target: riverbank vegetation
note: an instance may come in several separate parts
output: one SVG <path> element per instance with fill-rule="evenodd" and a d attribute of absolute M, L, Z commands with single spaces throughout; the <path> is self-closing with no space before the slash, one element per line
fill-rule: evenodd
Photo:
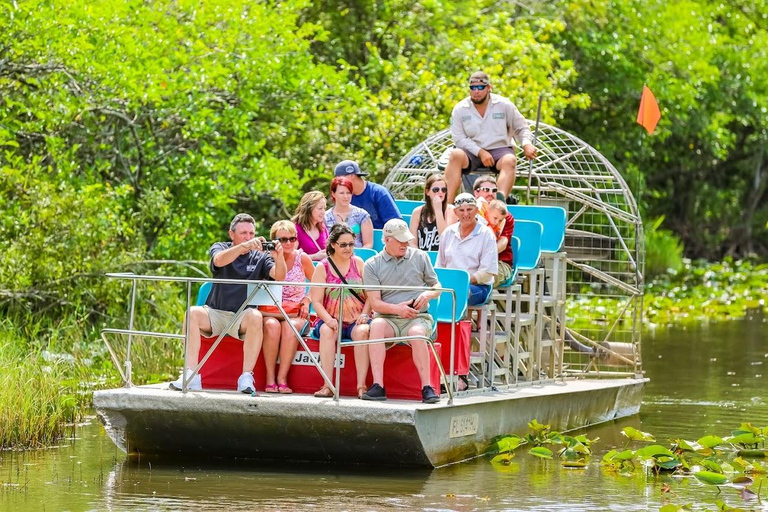
<path fill-rule="evenodd" d="M 256 217 L 260 234 L 275 220 L 286 217 L 306 189 L 326 187 L 336 161 L 355 157 L 378 182 L 409 148 L 447 125 L 452 105 L 466 95 L 466 76 L 479 66 L 493 75 L 495 91 L 513 99 L 525 116 L 534 117 L 538 95 L 544 94 L 543 121 L 567 129 L 602 152 L 626 177 L 646 218 L 656 220 L 649 244 L 659 255 L 648 260 L 673 289 L 648 287 L 660 303 L 648 313 L 652 319 L 691 297 L 669 322 L 697 311 L 693 287 L 729 286 L 729 297 L 750 302 L 735 276 L 732 283 L 694 274 L 674 292 L 686 269 L 669 274 L 684 250 L 687 257 L 715 260 L 767 254 L 768 180 L 765 150 L 768 140 L 767 5 L 692 0 L 668 4 L 622 0 L 497 3 L 460 0 L 420 3 L 287 0 L 276 4 L 229 0 L 196 5 L 174 2 L 142 3 L 32 0 L 0 3 L 0 299 L 0 344 L 6 361 L 54 368 L 33 378 L 59 383 L 86 371 L 85 382 L 116 377 L 97 333 L 102 326 L 127 324 L 127 287 L 102 278 L 108 271 L 139 271 L 146 262 L 205 260 L 209 244 L 221 239 L 234 212 L 247 211 Z M 138 306 L 149 327 L 180 329 L 179 289 L 160 287 Z M 664 113 L 656 133 L 650 137 L 633 121 L 644 82 L 656 92 Z M 178 345 L 157 341 L 162 358 L 146 356 L 148 371 L 134 375 L 135 382 L 165 379 L 161 363 L 178 359 Z M 719 294 L 709 298 L 705 311 L 738 313 L 733 303 L 722 306 Z M 46 362 L 46 353 L 74 356 L 75 366 Z M 764 272 L 750 262 L 764 295 Z M 6 388 L 0 388 L 0 404 L 12 404 Z M 62 422 L 78 413 L 65 407 Z"/>

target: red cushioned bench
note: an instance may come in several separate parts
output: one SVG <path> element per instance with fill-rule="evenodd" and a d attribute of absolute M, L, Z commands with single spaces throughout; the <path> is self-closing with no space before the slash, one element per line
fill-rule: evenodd
<path fill-rule="evenodd" d="M 243 353 L 241 341 L 226 335 L 200 371 L 203 389 L 236 390 L 236 380 L 242 372 Z M 388 398 L 421 400 L 421 386 L 416 369 L 413 363 L 410 347 L 405 345 L 395 345 L 388 350 L 384 368 L 384 385 Z M 323 386 L 323 379 L 300 344 L 288 375 L 288 385 L 295 393 L 312 394 Z M 341 355 L 342 361 L 340 395 L 356 397 L 356 372 L 352 346 L 342 346 Z M 265 366 L 261 353 L 254 369 L 254 378 L 257 389 L 262 393 L 265 387 Z M 439 368 L 430 351 L 430 380 L 434 390 L 439 390 L 440 382 Z M 203 357 L 215 341 L 216 337 L 202 337 L 199 358 Z M 319 361 L 319 341 L 306 338 L 306 343 Z M 370 369 L 366 384 L 372 384 Z M 440 345 L 436 344 L 438 355 L 441 351 Z M 450 343 L 450 332 L 447 337 Z"/>
<path fill-rule="evenodd" d="M 467 320 L 457 321 L 455 330 L 454 369 L 453 375 L 467 375 L 469 371 L 470 343 L 471 343 L 471 323 Z M 438 322 L 436 339 L 438 343 L 442 348 L 440 357 L 446 376 L 450 373 L 451 331 L 451 323 Z"/>

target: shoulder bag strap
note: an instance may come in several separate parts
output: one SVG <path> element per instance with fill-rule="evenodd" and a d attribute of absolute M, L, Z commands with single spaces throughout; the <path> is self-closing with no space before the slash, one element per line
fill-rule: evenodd
<path fill-rule="evenodd" d="M 345 284 L 349 284 L 338 268 L 335 264 L 330 256 L 327 258 L 327 260 L 333 268 L 342 282 Z M 350 288 L 349 291 L 354 297 L 364 305 L 365 301 L 355 291 L 355 290 Z M 350 264 L 355 264 L 354 260 L 350 260 Z"/>

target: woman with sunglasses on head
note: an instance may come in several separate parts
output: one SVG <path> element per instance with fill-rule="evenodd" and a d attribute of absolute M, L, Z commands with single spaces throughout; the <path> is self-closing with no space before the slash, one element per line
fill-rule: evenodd
<path fill-rule="evenodd" d="M 326 198 L 320 191 L 310 191 L 303 196 L 291 220 L 295 223 L 299 247 L 314 261 L 322 260 L 326 255 L 325 248 L 328 235 L 324 220 L 326 209 Z"/>
<path fill-rule="evenodd" d="M 442 174 L 433 174 L 426 179 L 424 197 L 425 204 L 414 209 L 410 222 L 410 231 L 416 238 L 411 241 L 411 245 L 425 251 L 438 251 L 440 236 L 448 225 L 456 222 L 453 205 L 448 204 L 446 200 L 447 190 L 445 178 Z"/>
<path fill-rule="evenodd" d="M 299 283 L 297 286 L 284 286 L 282 292 L 282 307 L 290 317 L 287 321 L 276 306 L 259 306 L 264 317 L 263 324 L 264 334 L 262 351 L 266 369 L 266 393 L 274 393 L 289 394 L 293 392 L 287 385 L 287 377 L 298 346 L 298 340 L 288 321 L 301 335 L 307 328 L 310 299 L 306 294 L 306 282 L 315 271 L 310 257 L 297 247 L 297 231 L 294 224 L 286 219 L 273 224 L 270 231 L 270 239 L 275 240 L 282 245 L 287 271 L 283 281 Z M 276 376 L 275 372 L 278 353 L 280 358 L 280 364 Z"/>
<path fill-rule="evenodd" d="M 333 364 L 339 328 L 343 341 L 368 339 L 371 306 L 364 291 L 360 289 L 345 289 L 343 295 L 341 289 L 333 286 L 323 287 L 310 288 L 310 296 L 319 321 L 314 327 L 313 336 L 319 340 L 320 360 L 322 369 L 330 379 L 334 379 Z M 349 284 L 362 284 L 363 263 L 361 258 L 354 256 L 355 237 L 351 228 L 342 222 L 331 227 L 327 245 L 327 258 L 322 260 L 315 269 L 311 283 L 326 283 L 332 285 L 337 285 L 345 282 Z M 355 345 L 354 350 L 355 365 L 357 372 L 357 393 L 359 398 L 367 389 L 365 381 L 369 367 L 368 348 L 364 345 Z M 316 397 L 328 398 L 333 396 L 331 389 L 325 384 L 315 393 Z M 343 317 L 339 319 L 339 301 L 343 301 Z"/>
<path fill-rule="evenodd" d="M 373 225 L 369 213 L 365 210 L 351 204 L 353 184 L 347 177 L 339 176 L 333 179 L 331 183 L 331 195 L 334 205 L 325 215 L 325 226 L 330 230 L 334 224 L 344 222 L 351 228 L 355 235 L 355 246 L 360 247 L 373 248 Z"/>

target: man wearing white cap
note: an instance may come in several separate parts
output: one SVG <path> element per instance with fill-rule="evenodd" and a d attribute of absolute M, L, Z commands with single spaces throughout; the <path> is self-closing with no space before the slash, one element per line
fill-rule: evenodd
<path fill-rule="evenodd" d="M 469 96 L 458 103 L 453 109 L 451 121 L 451 134 L 456 148 L 451 151 L 445 171 L 448 190 L 448 202 L 452 203 L 461 182 L 462 171 L 471 172 L 483 166 L 498 173 L 498 198 L 505 201 L 514 185 L 516 169 L 516 157 L 512 139 L 522 146 L 526 159 L 536 159 L 537 149 L 532 143 L 533 137 L 527 121 L 512 102 L 507 98 L 491 93 L 492 89 L 490 78 L 486 73 L 479 71 L 471 75 L 469 81 Z"/>
<path fill-rule="evenodd" d="M 428 254 L 409 246 L 409 242 L 414 238 L 405 222 L 400 219 L 391 219 L 383 226 L 384 250 L 364 263 L 363 280 L 365 285 L 426 287 L 441 288 Z M 368 290 L 368 294 L 375 316 L 370 327 L 370 339 L 415 336 L 431 336 L 434 321 L 427 311 L 429 302 L 440 295 L 439 291 L 387 290 L 380 291 Z M 421 381 L 423 403 L 434 403 L 440 400 L 429 382 L 429 349 L 424 339 L 410 339 L 412 357 Z M 369 345 L 370 364 L 374 383 L 361 397 L 365 400 L 386 400 L 383 370 L 386 353 L 385 343 Z"/>
<path fill-rule="evenodd" d="M 357 162 L 349 160 L 345 160 L 336 165 L 334 173 L 336 177 L 342 176 L 348 178 L 353 184 L 351 205 L 367 210 L 371 218 L 374 229 L 381 229 L 388 220 L 396 218 L 402 219 L 391 192 L 385 187 L 376 183 L 367 181 L 363 178 L 369 174 L 361 170 Z"/>
<path fill-rule="evenodd" d="M 467 193 L 462 193 L 457 196 L 454 202 L 454 212 L 460 222 L 448 226 L 441 236 L 437 261 L 437 267 L 460 269 L 468 271 L 470 275 L 470 291 L 467 304 L 471 306 L 484 303 L 490 294 L 495 277 L 498 272 L 498 255 L 495 235 L 487 226 L 478 222 L 477 217 L 478 209 L 475 197 Z"/>

